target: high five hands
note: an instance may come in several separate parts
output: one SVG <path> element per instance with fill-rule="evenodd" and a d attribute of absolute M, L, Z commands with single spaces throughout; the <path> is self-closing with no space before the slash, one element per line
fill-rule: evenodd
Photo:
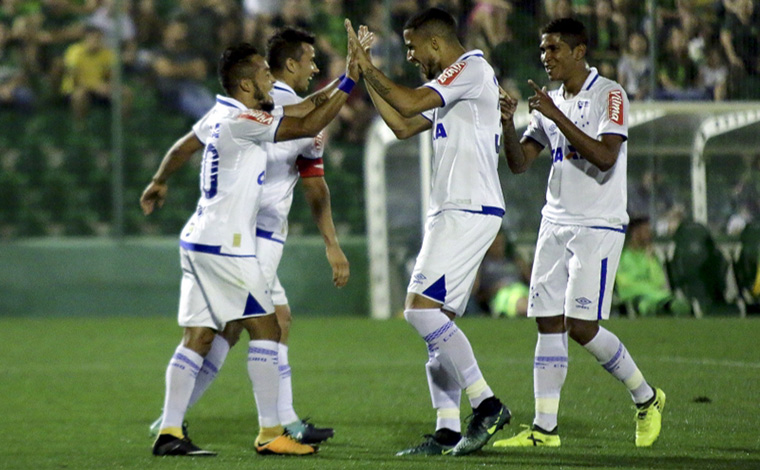
<path fill-rule="evenodd" d="M 371 63 L 369 56 L 369 51 L 371 46 L 374 41 L 374 34 L 370 32 L 366 26 L 360 26 L 358 35 L 354 30 L 351 22 L 349 19 L 345 19 L 344 24 L 346 28 L 348 36 L 348 43 L 349 55 L 352 55 L 355 59 L 361 71 Z"/>

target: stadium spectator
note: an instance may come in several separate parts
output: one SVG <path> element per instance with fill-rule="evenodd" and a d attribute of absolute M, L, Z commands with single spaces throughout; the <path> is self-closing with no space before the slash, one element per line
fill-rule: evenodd
<path fill-rule="evenodd" d="M 187 49 L 193 51 L 209 64 L 214 64 L 218 57 L 218 50 L 225 46 L 221 44 L 219 34 L 222 30 L 223 20 L 219 15 L 219 11 L 212 8 L 207 0 L 179 0 L 169 15 L 171 21 L 180 21 L 186 24 L 189 33 L 186 38 Z"/>
<path fill-rule="evenodd" d="M 550 19 L 567 18 L 574 17 L 578 14 L 574 9 L 572 0 L 554 0 L 554 1 L 545 1 L 545 9 L 547 17 Z"/>
<path fill-rule="evenodd" d="M 465 45 L 470 49 L 480 49 L 488 53 L 487 59 L 491 61 L 490 51 L 502 44 L 512 41 L 512 33 L 508 25 L 508 18 L 514 8 L 511 2 L 503 0 L 478 0 L 467 17 L 467 32 Z"/>
<path fill-rule="evenodd" d="M 487 251 L 479 269 L 473 289 L 473 299 L 478 310 L 487 312 L 494 317 L 503 317 L 510 318 L 523 317 L 527 316 L 528 298 L 528 284 L 530 277 L 530 267 L 519 254 L 514 244 L 502 229 L 498 234 Z"/>
<path fill-rule="evenodd" d="M 266 61 L 251 45 L 243 43 L 225 49 L 219 64 L 219 78 L 228 96 L 219 97 L 213 109 L 168 151 L 154 177 L 143 193 L 140 202 L 146 216 L 163 204 L 168 190 L 167 179 L 196 152 L 204 148 L 204 158 L 201 164 L 201 195 L 198 206 L 181 232 L 180 249 L 183 269 L 178 320 L 184 331 L 183 338 L 167 366 L 164 409 L 160 431 L 153 445 L 153 455 L 193 456 L 216 455 L 193 444 L 183 428 L 183 419 L 199 376 L 217 373 L 220 366 L 215 348 L 229 349 L 224 340 L 218 340 L 217 332 L 234 323 L 247 330 L 250 337 L 247 365 L 259 416 L 259 433 L 254 442 L 256 452 L 263 454 L 308 455 L 317 451 L 314 447 L 300 443 L 283 429 L 278 408 L 279 379 L 277 354 L 280 332 L 268 283 L 256 254 L 256 221 L 267 160 L 266 150 L 269 144 L 316 136 L 337 113 L 358 79 L 358 71 L 355 60 L 349 56 L 346 76 L 334 91 L 316 106 L 311 100 L 278 111 L 271 115 L 274 103 L 270 95 L 274 81 Z"/>
<path fill-rule="evenodd" d="M 650 77 L 653 72 L 652 65 L 648 52 L 648 42 L 645 36 L 639 32 L 633 32 L 628 39 L 628 47 L 626 52 L 622 56 L 618 62 L 617 69 L 617 80 L 623 87 L 631 100 L 643 100 L 648 98 L 650 94 Z"/>
<path fill-rule="evenodd" d="M 4 24 L 0 22 L 0 107 L 10 107 L 25 110 L 32 108 L 35 102 L 35 93 L 29 85 L 29 78 L 25 70 L 22 55 L 23 53 L 17 45 L 10 43 L 10 29 Z"/>
<path fill-rule="evenodd" d="M 541 30 L 541 59 L 550 80 L 562 82 L 560 89 L 549 92 L 530 81 L 535 93 L 527 100 L 533 118 L 520 141 L 517 136 L 513 119 L 518 102 L 504 93 L 502 101 L 503 142 L 510 170 L 514 173 L 525 172 L 545 147 L 551 148 L 553 165 L 550 173 L 532 271 L 528 316 L 536 319 L 538 331 L 534 365 L 535 416 L 532 426 L 513 437 L 495 442 L 496 447 L 561 446 L 557 429 L 560 396 L 568 368 L 568 336 L 585 349 L 614 377 L 624 384 L 637 408 L 635 442 L 636 447 L 649 447 L 659 437 L 665 394 L 649 385 L 619 338 L 598 323 L 609 317 L 614 277 L 624 241 L 625 226 L 628 221 L 625 204 L 628 124 L 628 100 L 621 86 L 614 81 L 603 78 L 586 63 L 587 43 L 585 27 L 579 20 L 565 18 L 551 22 Z"/>
<path fill-rule="evenodd" d="M 698 87 L 698 68 L 689 55 L 687 37 L 679 26 L 673 26 L 670 30 L 668 40 L 658 62 L 658 81 L 659 87 L 655 95 L 656 99 L 667 100 L 702 100 L 710 98 L 705 90 Z"/>
<path fill-rule="evenodd" d="M 122 0 L 121 4 L 122 12 L 117 11 L 117 5 L 116 0 L 102 0 L 100 6 L 86 19 L 86 23 L 101 30 L 104 36 L 108 41 L 111 48 L 120 47 L 122 60 L 126 67 L 131 68 L 135 63 L 137 51 L 136 32 L 136 26 L 130 15 L 130 3 L 126 0 Z M 117 41 L 117 31 L 121 34 Z"/>
<path fill-rule="evenodd" d="M 651 227 L 648 218 L 632 218 L 629 223 L 626 236 L 626 243 L 621 254 L 620 262 L 615 281 L 617 293 L 620 301 L 633 308 L 636 315 L 643 316 L 650 316 L 662 314 L 680 316 L 691 314 L 691 308 L 687 300 L 675 297 L 669 288 L 665 271 L 662 264 L 654 251 L 652 240 Z"/>
<path fill-rule="evenodd" d="M 748 223 L 760 219 L 760 153 L 745 159 L 745 166 L 741 174 L 739 182 L 734 186 L 731 197 L 733 212 L 728 221 L 726 230 L 729 235 L 738 235 Z"/>
<path fill-rule="evenodd" d="M 760 10 L 755 4 L 754 0 L 737 0 L 727 12 L 725 20 L 720 32 L 720 41 L 730 65 L 729 90 L 732 98 L 758 98 L 756 77 L 760 76 L 760 36 L 758 26 L 760 22 Z"/>
<path fill-rule="evenodd" d="M 699 67 L 699 83 L 707 92 L 710 97 L 715 101 L 724 101 L 727 97 L 727 88 L 729 71 L 720 48 L 715 46 L 707 47 L 705 57 L 705 61 Z"/>
<path fill-rule="evenodd" d="M 481 261 L 499 230 L 504 212 L 504 201 L 497 173 L 498 153 L 493 151 L 493 134 L 498 132 L 498 88 L 493 70 L 479 50 L 467 51 L 458 39 L 455 19 L 445 11 L 431 7 L 418 13 L 408 20 L 403 29 L 408 61 L 416 65 L 429 82 L 418 88 L 408 88 L 394 83 L 373 65 L 366 52 L 361 49 L 354 30 L 349 26 L 349 47 L 355 49 L 366 87 L 380 115 L 399 138 L 407 138 L 434 128 L 434 164 L 430 203 L 422 244 L 407 291 L 404 317 L 428 345 L 427 373 L 433 406 L 437 411 L 436 431 L 421 444 L 401 451 L 398 455 L 463 455 L 478 451 L 510 418 L 510 413 L 488 386 L 479 368 L 469 341 L 453 320 L 463 314 Z M 462 388 L 466 391 L 474 414 L 464 433 L 460 432 L 459 408 Z M 473 126 L 472 113 L 476 113 L 483 126 Z M 363 26 L 360 35 L 368 34 Z"/>
<path fill-rule="evenodd" d="M 596 0 L 594 4 L 594 13 L 589 22 L 589 26 L 588 37 L 590 50 L 593 51 L 590 58 L 596 62 L 608 62 L 616 63 L 625 44 L 626 33 L 625 26 L 625 21 L 622 16 L 613 12 L 611 0 Z"/>
<path fill-rule="evenodd" d="M 663 173 L 660 169 L 647 169 L 642 175 L 640 180 L 629 186 L 628 195 L 627 211 L 633 218 L 649 218 L 657 236 L 665 237 L 673 234 L 684 218 L 686 210 L 685 206 L 675 195 L 672 188 L 672 184 L 664 180 Z"/>
<path fill-rule="evenodd" d="M 207 63 L 201 55 L 189 47 L 189 25 L 182 20 L 173 20 L 166 27 L 161 49 L 157 52 L 152 64 L 152 68 L 157 79 L 157 87 L 161 96 L 169 107 L 179 111 L 190 118 L 196 120 L 200 119 L 215 104 L 214 95 L 206 88 L 207 68 Z"/>
<path fill-rule="evenodd" d="M 84 38 L 67 49 L 64 56 L 65 71 L 61 86 L 61 93 L 69 100 L 75 120 L 80 126 L 92 103 L 103 104 L 110 104 L 112 89 L 111 73 L 114 59 L 114 51 L 105 46 L 102 30 L 89 25 L 85 31 Z M 125 86 L 122 91 L 125 112 L 129 110 L 131 99 L 131 91 Z"/>

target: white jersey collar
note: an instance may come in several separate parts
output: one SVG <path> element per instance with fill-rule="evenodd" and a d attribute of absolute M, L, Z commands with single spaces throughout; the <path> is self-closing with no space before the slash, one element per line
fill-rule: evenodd
<path fill-rule="evenodd" d="M 246 110 L 248 109 L 245 105 L 231 97 L 220 95 L 216 95 L 216 102 L 223 105 L 234 108 L 242 110 Z"/>
<path fill-rule="evenodd" d="M 598 71 L 596 67 L 589 67 L 589 73 L 581 88 L 581 92 L 589 90 L 595 84 L 599 77 Z M 564 100 L 564 94 L 565 90 L 563 83 L 558 90 L 560 98 L 561 96 Z M 576 94 L 571 100 L 578 96 Z"/>
<path fill-rule="evenodd" d="M 286 83 L 279 80 L 278 80 L 274 83 L 272 91 L 270 91 L 270 96 L 274 91 L 275 89 L 278 90 L 293 94 L 293 95 L 298 96 L 297 94 L 292 87 L 291 87 Z"/>
<path fill-rule="evenodd" d="M 470 57 L 476 56 L 483 57 L 484 53 L 480 50 L 476 49 L 474 50 L 468 51 L 461 55 L 455 62 L 460 62 L 465 60 L 469 58 Z"/>

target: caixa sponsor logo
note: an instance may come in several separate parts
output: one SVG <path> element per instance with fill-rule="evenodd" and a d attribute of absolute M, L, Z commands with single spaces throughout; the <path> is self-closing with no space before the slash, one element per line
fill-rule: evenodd
<path fill-rule="evenodd" d="M 258 110 L 249 110 L 241 114 L 241 117 L 247 119 L 257 122 L 264 125 L 272 125 L 274 117 L 268 113 Z"/>
<path fill-rule="evenodd" d="M 444 70 L 438 78 L 437 80 L 440 85 L 446 86 L 450 84 L 466 66 L 466 62 L 458 62 L 451 65 Z"/>
<path fill-rule="evenodd" d="M 609 92 L 608 99 L 608 116 L 611 121 L 619 125 L 623 125 L 623 98 L 621 90 L 613 90 Z"/>

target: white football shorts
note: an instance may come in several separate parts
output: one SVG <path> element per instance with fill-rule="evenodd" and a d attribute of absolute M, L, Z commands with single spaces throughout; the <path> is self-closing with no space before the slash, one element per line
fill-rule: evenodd
<path fill-rule="evenodd" d="M 446 210 L 427 218 L 422 246 L 417 258 L 407 292 L 419 294 L 442 304 L 444 309 L 453 312 L 458 316 L 462 316 L 470 296 L 478 269 L 487 250 L 495 238 L 501 226 L 502 218 L 497 216 L 478 214 L 457 210 Z"/>
<path fill-rule="evenodd" d="M 283 254 L 284 244 L 278 241 L 268 238 L 256 236 L 256 252 L 262 270 L 270 288 L 272 300 L 275 305 L 287 305 L 288 301 L 285 291 L 279 280 L 277 274 L 277 270 Z"/>
<path fill-rule="evenodd" d="M 179 327 L 208 327 L 221 332 L 227 323 L 231 321 L 274 313 L 274 309 L 268 284 L 256 257 L 234 257 L 198 252 L 180 248 L 182 274 L 178 319 Z"/>
<path fill-rule="evenodd" d="M 547 317 L 561 315 L 577 319 L 590 321 L 608 319 L 610 311 L 614 282 L 625 237 L 624 228 L 596 227 L 573 225 L 558 225 L 543 219 L 540 226 L 532 271 L 528 312 L 528 317 Z"/>

